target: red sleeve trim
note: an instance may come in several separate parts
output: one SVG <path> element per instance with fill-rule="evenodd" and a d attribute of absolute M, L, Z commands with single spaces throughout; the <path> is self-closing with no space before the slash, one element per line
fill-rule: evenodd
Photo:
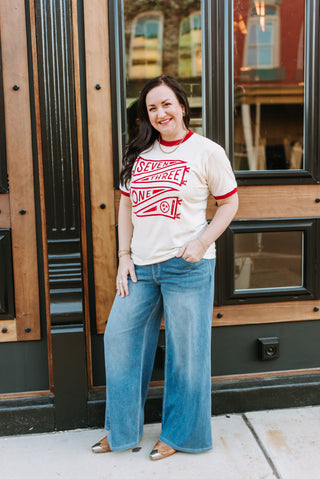
<path fill-rule="evenodd" d="M 224 199 L 233 195 L 237 192 L 237 188 L 236 188 L 234 189 L 233 190 L 229 192 L 224 195 L 220 196 L 214 196 L 215 200 Z"/>
<path fill-rule="evenodd" d="M 127 196 L 125 197 L 130 197 L 130 194 L 126 192 L 125 192 L 122 190 L 120 190 L 122 195 Z"/>

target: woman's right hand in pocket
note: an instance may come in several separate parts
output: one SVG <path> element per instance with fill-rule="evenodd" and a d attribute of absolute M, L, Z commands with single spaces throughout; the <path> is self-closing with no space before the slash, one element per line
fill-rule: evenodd
<path fill-rule="evenodd" d="M 137 279 L 135 271 L 135 267 L 133 262 L 129 254 L 119 257 L 119 264 L 117 274 L 117 284 L 116 282 L 117 290 L 117 294 L 122 297 L 129 295 L 128 280 L 128 276 L 130 275 L 132 281 L 137 283 Z"/>

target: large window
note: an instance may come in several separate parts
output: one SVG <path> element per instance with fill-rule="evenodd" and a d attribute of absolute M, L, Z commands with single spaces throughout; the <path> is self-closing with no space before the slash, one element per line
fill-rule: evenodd
<path fill-rule="evenodd" d="M 234 166 L 237 171 L 305 170 L 304 139 L 304 45 L 303 27 L 305 20 L 304 0 L 258 1 L 241 0 L 234 3 Z"/>

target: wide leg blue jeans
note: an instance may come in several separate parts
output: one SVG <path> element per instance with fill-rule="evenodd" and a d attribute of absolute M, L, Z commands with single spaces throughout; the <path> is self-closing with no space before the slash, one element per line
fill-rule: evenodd
<path fill-rule="evenodd" d="M 166 331 L 165 379 L 164 387 L 161 440 L 175 449 L 187 452 L 203 452 L 212 449 L 211 426 L 211 327 L 214 291 L 214 275 L 215 259 L 203 259 L 197 263 L 188 262 L 182 258 L 175 257 L 167 261 L 147 266 L 136 266 L 137 283 L 129 282 L 129 295 L 125 297 L 116 296 L 108 321 L 105 333 L 105 350 L 107 395 L 105 428 L 109 431 L 108 441 L 112 450 L 117 451 L 134 447 L 139 443 L 142 435 L 144 419 L 144 406 L 152 371 L 162 317 L 164 312 Z"/>

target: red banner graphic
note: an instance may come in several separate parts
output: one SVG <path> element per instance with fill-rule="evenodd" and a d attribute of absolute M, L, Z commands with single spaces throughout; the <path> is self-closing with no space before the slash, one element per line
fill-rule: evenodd
<path fill-rule="evenodd" d="M 140 209 L 135 211 L 135 213 L 138 217 L 153 216 L 163 216 L 168 217 L 173 219 L 180 218 L 180 214 L 177 211 L 177 207 L 181 204 L 181 200 L 176 197 L 166 197 Z"/>
<path fill-rule="evenodd" d="M 187 184 L 186 175 L 190 169 L 185 161 L 179 160 L 150 160 L 139 157 L 136 161 L 132 175 L 132 179 L 130 193 L 134 214 L 140 217 L 151 216 L 163 216 L 174 219 L 180 218 L 180 213 L 177 213 L 177 209 L 181 202 L 179 198 L 180 190 L 180 186 Z M 175 189 L 172 185 L 176 186 Z"/>
<path fill-rule="evenodd" d="M 166 170 L 168 168 L 176 166 L 177 167 L 185 165 L 186 162 L 179 160 L 152 160 L 144 159 L 143 157 L 139 157 L 136 161 L 133 173 L 134 176 L 136 176 L 147 173 L 151 173 L 158 172 L 162 170 Z"/>
<path fill-rule="evenodd" d="M 171 187 L 167 187 L 153 188 L 155 187 L 148 188 L 140 187 L 142 188 L 135 187 L 131 187 L 131 199 L 133 206 L 137 206 L 160 195 L 164 193 L 168 193 L 173 191 L 177 191 L 177 190 Z"/>
<path fill-rule="evenodd" d="M 142 183 L 165 182 L 178 185 L 179 186 L 186 184 L 186 180 L 184 180 L 185 173 L 189 171 L 189 168 L 185 166 L 181 167 L 177 167 L 169 168 L 163 171 L 139 178 L 134 177 L 134 183 Z"/>

